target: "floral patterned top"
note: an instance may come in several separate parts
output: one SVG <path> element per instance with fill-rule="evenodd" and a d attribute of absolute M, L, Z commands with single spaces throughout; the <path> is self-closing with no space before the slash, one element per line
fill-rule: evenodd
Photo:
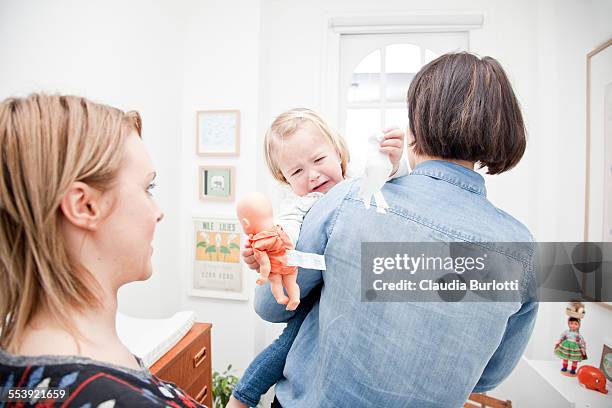
<path fill-rule="evenodd" d="M 21 356 L 12 354 L 0 349 L 0 408 L 13 408 L 35 407 L 39 408 L 64 407 L 93 408 L 134 407 L 151 407 L 196 408 L 203 407 L 173 384 L 162 381 L 151 374 L 137 357 L 141 369 L 132 369 L 77 356 Z M 25 401 L 7 401 L 8 390 L 17 388 L 24 389 L 62 389 L 67 391 L 66 396 L 63 400 L 43 399 L 32 399 Z"/>

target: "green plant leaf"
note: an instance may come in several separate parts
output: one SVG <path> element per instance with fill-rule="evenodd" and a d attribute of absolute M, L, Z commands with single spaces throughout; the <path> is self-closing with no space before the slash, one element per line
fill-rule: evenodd
<path fill-rule="evenodd" d="M 213 388 L 212 392 L 213 398 L 213 408 L 225 408 L 236 385 L 240 378 L 232 374 L 232 365 L 230 364 L 224 372 L 220 373 L 216 371 L 213 372 Z"/>

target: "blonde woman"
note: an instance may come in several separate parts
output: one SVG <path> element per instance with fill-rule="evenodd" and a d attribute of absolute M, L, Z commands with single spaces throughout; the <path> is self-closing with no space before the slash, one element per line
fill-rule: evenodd
<path fill-rule="evenodd" d="M 147 279 L 151 276 L 151 245 L 156 225 L 164 216 L 151 196 L 155 171 L 141 139 L 141 119 L 137 112 L 125 113 L 115 108 L 91 102 L 81 97 L 34 94 L 26 98 L 8 98 L 0 104 L 0 389 L 6 401 L 9 391 L 17 389 L 56 388 L 64 390 L 62 406 L 88 407 L 151 406 L 196 407 L 196 403 L 179 389 L 154 377 L 118 338 L 115 326 L 118 288 L 127 283 Z M 54 403 L 39 392 L 40 399 L 27 399 L 31 403 Z"/>

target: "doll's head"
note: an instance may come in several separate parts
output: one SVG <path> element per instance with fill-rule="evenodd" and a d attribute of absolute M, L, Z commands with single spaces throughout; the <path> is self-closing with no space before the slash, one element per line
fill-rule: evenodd
<path fill-rule="evenodd" d="M 274 226 L 272 205 L 269 199 L 259 192 L 253 192 L 246 195 L 237 202 L 237 215 L 245 233 L 248 234 L 255 234 L 261 231 L 272 229 Z"/>
<path fill-rule="evenodd" d="M 325 193 L 336 184 L 344 179 L 349 155 L 348 149 L 345 141 L 338 133 L 333 130 L 319 114 L 311 110 L 303 108 L 296 108 L 283 113 L 275 119 L 266 134 L 264 142 L 265 157 L 268 167 L 275 178 L 283 183 L 289 184 L 293 191 L 299 196 L 303 196 L 311 192 L 320 192 Z"/>
<path fill-rule="evenodd" d="M 570 317 L 568 320 L 568 326 L 570 330 L 574 331 L 578 331 L 580 327 L 581 323 L 580 320 L 574 317 Z"/>

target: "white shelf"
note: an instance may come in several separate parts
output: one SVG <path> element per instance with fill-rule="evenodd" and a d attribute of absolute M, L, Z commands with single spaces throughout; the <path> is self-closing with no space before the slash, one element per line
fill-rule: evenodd
<path fill-rule="evenodd" d="M 514 408 L 529 408 L 533 407 L 544 408 L 612 408 L 612 386 L 608 381 L 607 386 L 609 391 L 608 395 L 588 389 L 579 384 L 577 377 L 568 377 L 561 374 L 562 360 L 532 360 L 522 357 L 515 369 L 505 381 L 487 394 L 503 400 L 511 400 Z"/>
<path fill-rule="evenodd" d="M 612 388 L 609 382 L 606 384 L 609 391 L 607 395 L 597 391 L 590 390 L 580 384 L 577 377 L 571 377 L 561 374 L 562 360 L 559 359 L 555 361 L 545 360 L 533 360 L 525 359 L 526 362 L 544 379 L 569 403 L 578 408 L 608 408 L 612 407 Z M 578 368 L 581 366 L 579 362 Z"/>

